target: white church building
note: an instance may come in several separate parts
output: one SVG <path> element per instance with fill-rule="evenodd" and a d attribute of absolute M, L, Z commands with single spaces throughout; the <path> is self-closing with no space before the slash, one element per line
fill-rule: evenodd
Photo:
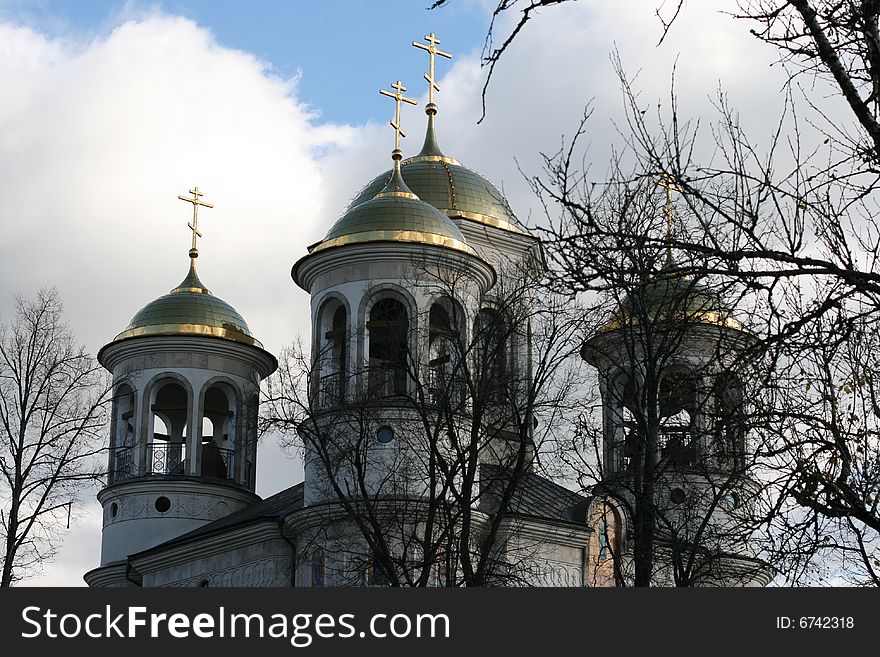
<path fill-rule="evenodd" d="M 388 577 L 370 560 L 356 498 L 375 500 L 393 480 L 394 503 L 412 516 L 400 526 L 401 539 L 425 520 L 420 515 L 428 484 L 418 474 L 402 477 L 406 464 L 429 458 L 406 437 L 422 418 L 399 399 L 417 394 L 417 380 L 434 381 L 457 366 L 445 342 L 452 332 L 470 341 L 478 326 L 494 322 L 493 293 L 511 276 L 544 267 L 540 240 L 523 229 L 494 184 L 441 151 L 436 137 L 433 70 L 438 41 L 431 35 L 421 47 L 431 54 L 426 138 L 419 154 L 405 159 L 399 147 L 401 84 L 394 87 L 396 141 L 391 168 L 367 184 L 325 236 L 292 266 L 292 280 L 310 295 L 312 372 L 308 385 L 314 427 L 301 427 L 301 433 L 331 431 L 336 452 L 347 453 L 347 441 L 370 439 L 369 458 L 358 471 L 328 465 L 326 451 L 305 445 L 304 480 L 263 499 L 255 493 L 261 385 L 279 367 L 276 357 L 264 349 L 239 312 L 207 288 L 196 273 L 198 208 L 208 206 L 196 187 L 187 198 L 195 208 L 189 270 L 181 283 L 137 312 L 127 327 L 99 351 L 98 360 L 113 376 L 114 388 L 107 485 L 97 494 L 104 511 L 100 564 L 84 576 L 89 586 L 254 586 L 265 587 L 382 585 Z M 496 560 L 531 564 L 512 584 L 543 586 L 614 586 L 620 577 L 612 562 L 628 560 L 633 521 L 626 509 L 627 445 L 623 393 L 615 389 L 620 372 L 631 366 L 620 328 L 612 322 L 583 345 L 583 358 L 598 371 L 603 402 L 605 481 L 588 493 L 576 492 L 535 472 L 527 463 L 502 514 Z M 699 504 L 700 492 L 710 485 L 688 467 L 698 453 L 717 453 L 701 433 L 700 411 L 682 402 L 687 424 L 675 434 L 689 443 L 678 452 L 681 468 L 665 480 L 658 504 Z M 707 293 L 696 292 L 694 337 L 682 343 L 682 362 L 700 362 L 720 333 L 733 352 L 748 343 L 749 336 Z M 727 545 L 706 585 L 765 585 L 770 572 L 756 561 L 748 544 Z M 532 365 L 528 337 L 510 345 L 504 371 L 528 378 Z M 754 484 L 746 481 L 712 512 L 712 524 L 730 523 L 727 511 L 744 502 Z M 439 562 L 428 585 L 444 585 L 456 578 Z M 364 559 L 356 559 L 352 544 L 363 544 Z M 479 513 L 485 501 L 477 496 L 470 502 Z M 464 395 L 457 406 L 465 414 L 469 401 Z M 365 429 L 364 414 L 351 411 L 370 407 Z M 729 438 L 738 445 L 747 438 L 739 434 Z M 499 466 L 487 456 L 481 466 Z"/>

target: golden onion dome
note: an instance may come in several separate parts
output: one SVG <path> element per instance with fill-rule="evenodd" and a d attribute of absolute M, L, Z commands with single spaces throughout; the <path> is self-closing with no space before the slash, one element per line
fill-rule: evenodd
<path fill-rule="evenodd" d="M 661 270 L 660 275 L 630 290 L 621 301 L 610 322 L 600 329 L 600 332 L 617 329 L 624 325 L 639 323 L 640 317 L 653 323 L 667 321 L 679 321 L 697 324 L 710 324 L 738 330 L 743 330 L 742 323 L 733 317 L 732 310 L 724 304 L 720 294 L 698 281 L 669 272 L 671 260 Z"/>
<path fill-rule="evenodd" d="M 254 338 L 242 316 L 231 306 L 211 293 L 199 279 L 195 269 L 195 260 L 192 258 L 189 272 L 183 281 L 169 293 L 149 303 L 136 313 L 125 330 L 116 336 L 112 342 L 142 336 L 175 335 L 191 335 L 215 337 L 262 348 L 262 344 Z"/>
<path fill-rule="evenodd" d="M 431 205 L 447 216 L 455 218 L 460 217 L 515 232 L 522 232 L 505 198 L 493 184 L 478 174 L 463 166 L 456 160 L 443 154 L 437 142 L 434 125 L 434 113 L 429 112 L 427 130 L 424 144 L 419 154 L 401 162 L 402 177 L 408 187 L 423 201 Z M 349 211 L 373 199 L 383 188 L 394 172 L 389 170 L 368 183 L 349 205 Z"/>
<path fill-rule="evenodd" d="M 356 243 L 373 242 L 409 242 L 439 246 L 475 255 L 475 251 L 467 244 L 460 230 L 449 217 L 419 198 L 407 185 L 401 175 L 400 163 L 401 155 L 399 150 L 393 152 L 394 166 L 389 175 L 384 176 L 382 185 L 372 191 L 369 198 L 351 206 L 346 212 L 331 228 L 323 240 L 309 249 L 311 253 L 333 247 Z"/>

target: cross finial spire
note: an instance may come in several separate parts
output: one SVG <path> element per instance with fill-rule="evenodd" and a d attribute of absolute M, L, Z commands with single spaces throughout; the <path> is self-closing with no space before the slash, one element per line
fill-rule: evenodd
<path fill-rule="evenodd" d="M 401 102 L 405 102 L 413 105 L 417 105 L 417 101 L 406 97 L 402 94 L 406 89 L 400 80 L 390 85 L 395 90 L 395 94 L 383 89 L 378 92 L 395 100 L 395 116 L 394 120 L 390 121 L 390 125 L 395 129 L 395 148 L 392 154 L 392 158 L 396 160 L 402 159 L 402 153 L 400 150 L 400 138 L 406 136 L 404 131 L 401 129 L 400 114 Z"/>
<path fill-rule="evenodd" d="M 452 54 L 441 50 L 436 47 L 440 42 L 433 32 L 423 38 L 429 43 L 427 45 L 413 40 L 412 45 L 429 53 L 429 73 L 424 74 L 424 78 L 429 84 L 429 101 L 425 111 L 429 114 L 436 114 L 437 109 L 434 103 L 434 92 L 440 90 L 435 79 L 435 55 L 439 55 L 446 58 L 452 58 Z"/>
<path fill-rule="evenodd" d="M 667 221 L 666 233 L 665 238 L 667 242 L 667 263 L 673 263 L 672 246 L 672 242 L 674 230 L 675 215 L 672 203 L 672 191 L 683 193 L 686 191 L 676 182 L 676 178 L 672 174 L 664 172 L 660 176 L 655 182 L 659 186 L 665 188 L 666 200 L 664 207 L 664 211 Z"/>
<path fill-rule="evenodd" d="M 198 210 L 199 206 L 213 208 L 212 204 L 200 199 L 204 194 L 200 192 L 198 186 L 196 186 L 188 192 L 192 194 L 192 198 L 181 195 L 178 196 L 179 199 L 193 204 L 193 220 L 188 225 L 192 232 L 192 244 L 189 253 L 190 258 L 194 261 L 198 256 L 197 238 L 202 236 L 198 229 Z"/>

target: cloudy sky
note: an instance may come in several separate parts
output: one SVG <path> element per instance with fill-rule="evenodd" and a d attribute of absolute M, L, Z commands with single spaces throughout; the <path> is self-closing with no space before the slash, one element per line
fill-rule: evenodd
<path fill-rule="evenodd" d="M 617 130 L 624 106 L 609 56 L 616 47 L 647 108 L 667 99 L 673 63 L 681 113 L 692 118 L 708 114 L 714 92 L 721 83 L 749 130 L 759 137 L 771 131 L 783 82 L 770 51 L 750 38 L 747 25 L 720 13 L 733 3 L 710 0 L 691 1 L 664 44 L 657 46 L 661 28 L 647 0 L 583 0 L 548 9 L 528 25 L 497 69 L 487 97 L 487 116 L 480 125 L 481 51 L 494 0 L 451 0 L 449 7 L 427 12 L 428 0 L 327 0 L 306 2 L 206 0 L 128 1 L 0 0 L 0 314 L 8 319 L 15 294 L 32 295 L 42 286 L 58 286 L 71 327 L 93 353 L 120 332 L 139 308 L 174 287 L 187 272 L 191 208 L 176 197 L 197 184 L 216 208 L 200 212 L 200 275 L 205 284 L 244 315 L 255 335 L 273 352 L 307 331 L 308 299 L 290 280 L 290 266 L 322 235 L 366 182 L 388 167 L 393 137 L 387 125 L 394 105 L 377 92 L 399 78 L 424 105 L 426 56 L 409 44 L 433 30 L 455 57 L 437 62 L 440 81 L 438 128 L 443 150 L 497 183 L 524 221 L 538 221 L 535 205 L 519 171 L 540 172 L 539 151 L 555 151 L 563 134 L 572 134 L 587 101 L 596 107 L 588 132 L 593 177 L 602 179 L 609 151 L 622 140 Z M 32 584 L 82 585 L 82 573 L 98 565 L 101 511 L 91 501 L 68 535 L 59 556 Z M 270 443 L 262 445 L 257 492 L 268 495 L 301 480 L 301 468 Z M 409 134 L 403 150 L 411 155 L 421 146 L 424 118 L 421 108 L 407 108 L 402 120 Z"/>

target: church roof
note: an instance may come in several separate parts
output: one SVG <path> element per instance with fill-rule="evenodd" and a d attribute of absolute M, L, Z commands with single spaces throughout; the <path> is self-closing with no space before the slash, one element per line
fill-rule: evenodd
<path fill-rule="evenodd" d="M 402 161 L 401 168 L 403 179 L 410 189 L 423 201 L 431 205 L 448 217 L 460 217 L 515 232 L 522 232 L 505 198 L 493 184 L 477 173 L 465 167 L 455 159 L 444 155 L 438 144 L 434 127 L 434 114 L 429 114 L 425 141 L 420 154 Z M 384 186 L 393 172 L 388 171 L 378 176 L 365 186 L 349 206 L 350 211 L 373 198 Z"/>
<path fill-rule="evenodd" d="M 532 517 L 559 522 L 565 522 L 578 524 L 586 526 L 586 505 L 590 499 L 537 474 L 530 473 L 525 475 L 516 489 L 510 503 L 510 510 L 513 514 Z"/>
<path fill-rule="evenodd" d="M 724 304 L 720 294 L 701 281 L 672 272 L 673 262 L 669 260 L 657 276 L 632 288 L 621 301 L 610 322 L 603 327 L 599 333 L 615 329 L 629 323 L 638 323 L 642 318 L 653 322 L 671 320 L 678 320 L 700 324 L 711 324 L 741 330 L 743 325 L 732 316 L 732 310 Z"/>
<path fill-rule="evenodd" d="M 182 282 L 169 293 L 149 303 L 136 313 L 124 330 L 114 338 L 114 342 L 140 336 L 171 335 L 197 335 L 217 337 L 262 348 L 262 344 L 254 337 L 242 316 L 230 305 L 210 292 L 199 279 L 192 259 L 189 272 Z"/>

